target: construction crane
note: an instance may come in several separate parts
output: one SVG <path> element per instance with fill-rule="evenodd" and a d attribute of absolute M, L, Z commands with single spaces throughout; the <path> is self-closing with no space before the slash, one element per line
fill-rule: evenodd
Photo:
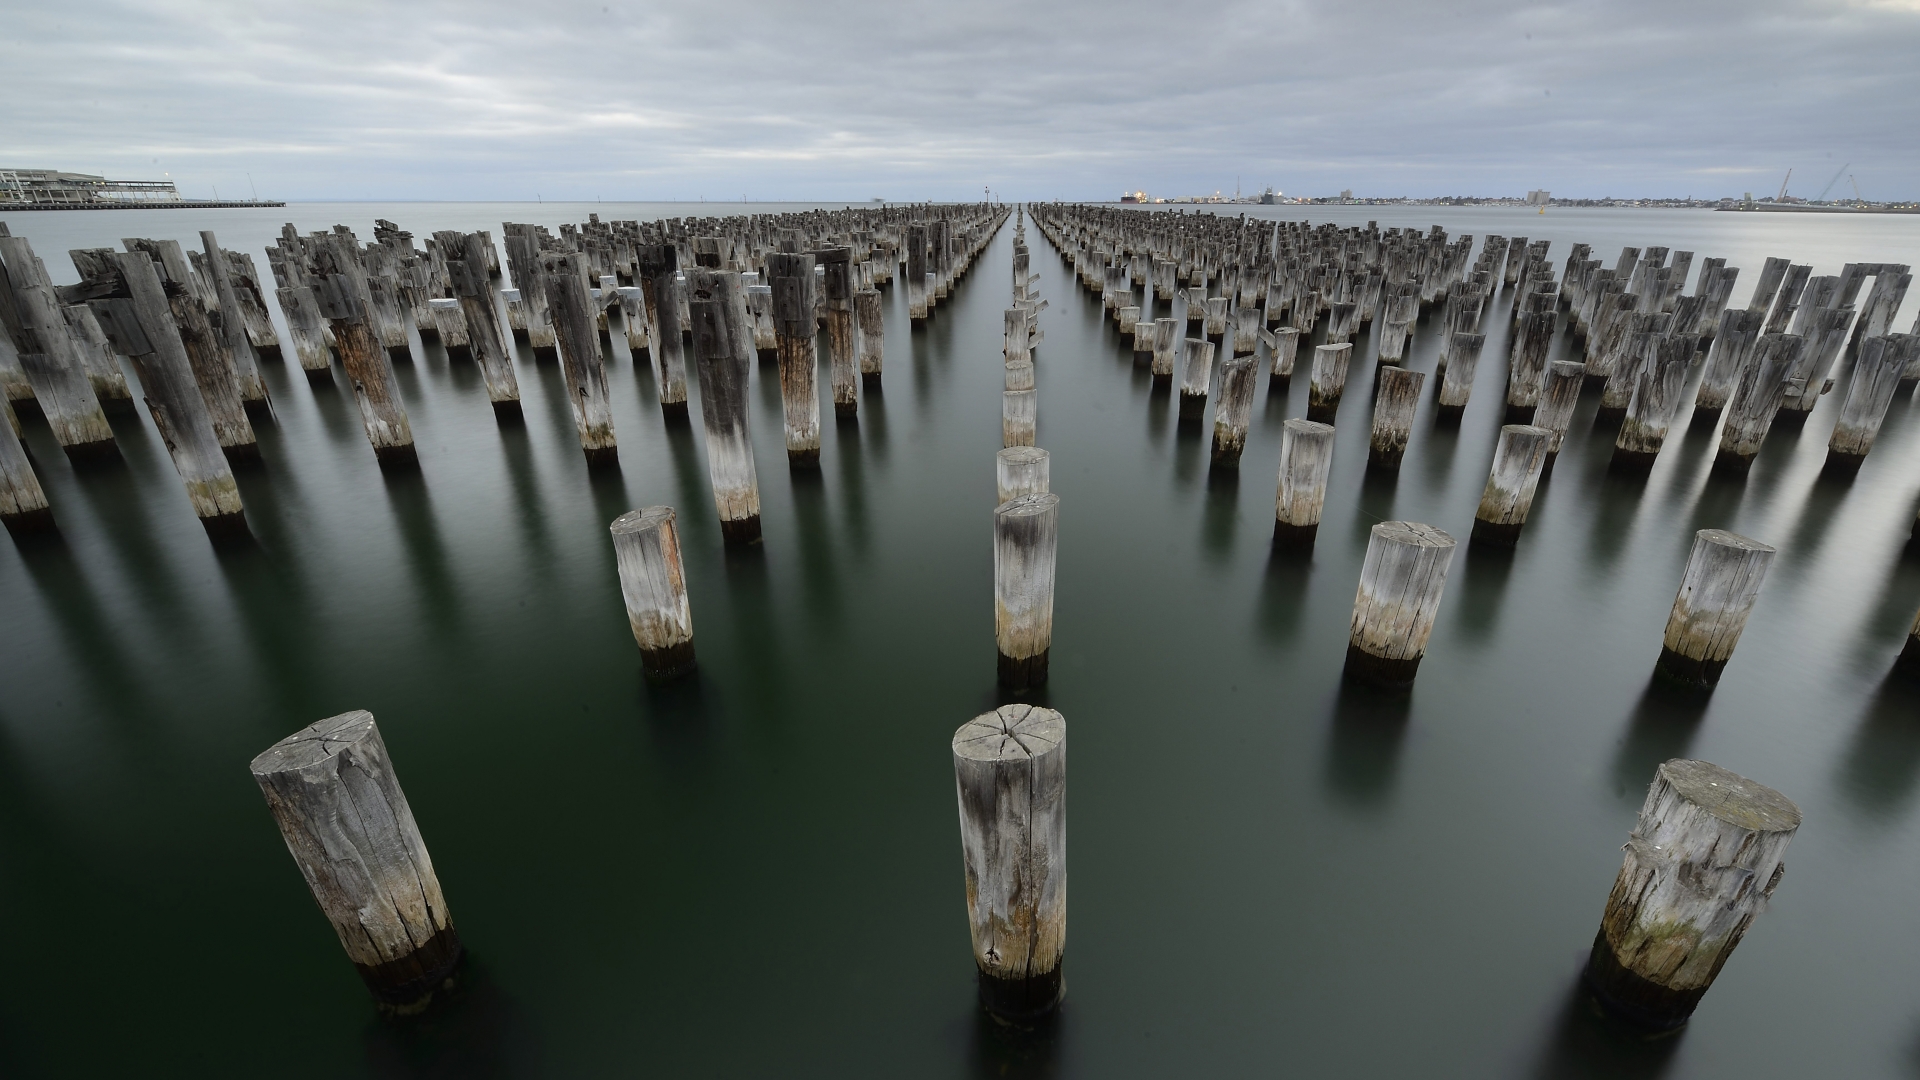
<path fill-rule="evenodd" d="M 1854 190 L 1857 204 L 1864 206 L 1865 201 L 1852 174 L 1848 174 L 1848 179 Z"/>
<path fill-rule="evenodd" d="M 1814 197 L 1813 202 L 1819 202 L 1824 200 L 1828 192 L 1846 171 L 1850 166 L 1850 162 L 1842 166 L 1822 189 L 1819 194 Z"/>
<path fill-rule="evenodd" d="M 1783 182 L 1775 201 L 1779 202 L 1784 200 L 1793 170 L 1790 167 Z"/>

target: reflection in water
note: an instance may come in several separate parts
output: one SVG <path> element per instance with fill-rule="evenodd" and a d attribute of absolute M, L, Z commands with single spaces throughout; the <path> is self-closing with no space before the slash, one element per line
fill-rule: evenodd
<path fill-rule="evenodd" d="M 1809 562 L 1816 560 L 1840 504 L 1845 498 L 1851 485 L 1816 481 L 1801 504 L 1799 517 L 1790 535 L 1782 542 L 1774 543 L 1777 548 L 1793 550 L 1800 558 Z"/>
<path fill-rule="evenodd" d="M 1577 979 L 1566 994 L 1548 1044 L 1532 1075 L 1542 1080 L 1583 1080 L 1589 1078 L 1612 1080 L 1653 1080 L 1667 1072 L 1686 1029 L 1651 1037 L 1619 1026 L 1602 1014 Z"/>
<path fill-rule="evenodd" d="M 634 677 L 639 687 L 638 702 L 654 746 L 661 753 L 667 776 L 683 777 L 696 768 L 703 774 L 712 762 L 714 716 L 724 711 L 716 708 L 712 699 L 718 688 L 709 686 L 706 670 L 698 667 L 692 676 L 665 681 L 647 679 L 635 658 Z"/>
<path fill-rule="evenodd" d="M 711 484 L 691 427 L 682 423 L 665 423 L 663 432 L 670 456 L 674 481 L 675 505 L 681 523 L 678 527 L 686 531 L 689 522 L 700 522 L 693 527 L 718 536 L 718 514 L 710 500 Z"/>
<path fill-rule="evenodd" d="M 1500 612 L 1516 554 L 1515 549 L 1468 542 L 1464 562 L 1463 589 L 1459 610 L 1459 622 L 1464 636 L 1470 641 L 1485 642 L 1490 636 Z"/>
<path fill-rule="evenodd" d="M 996 1020 L 983 1007 L 975 1006 L 971 1046 L 971 1072 L 974 1076 L 1010 1080 L 1045 1080 L 1060 1072 L 1060 1046 L 1063 1040 L 1066 1006 L 1030 1026 L 1016 1026 Z"/>
<path fill-rule="evenodd" d="M 1365 469 L 1361 475 L 1360 490 L 1351 527 L 1351 541 L 1363 549 L 1369 543 L 1372 526 L 1393 519 L 1397 489 L 1397 474 Z"/>
<path fill-rule="evenodd" d="M 314 700 L 322 688 L 322 677 L 314 662 L 321 653 L 314 646 L 316 636 L 311 601 L 297 570 L 297 562 L 270 552 L 245 534 L 222 545 L 216 561 L 228 585 L 229 596 L 247 629 L 245 636 L 262 671 L 271 676 L 263 681 L 267 691 L 277 698 L 288 716 L 299 716 L 305 704 Z M 261 511 L 260 502 L 251 502 L 249 512 Z"/>
<path fill-rule="evenodd" d="M 1710 692 L 1684 688 L 1651 674 L 1630 717 L 1625 735 L 1615 757 L 1613 773 L 1616 794 L 1636 807 L 1640 804 L 1658 766 L 1668 760 L 1684 756 L 1694 737 L 1711 698 Z"/>
<path fill-rule="evenodd" d="M 368 1074 L 381 1080 L 485 1080 L 541 1073 L 539 1040 L 523 1008 L 503 990 L 480 959 L 469 953 L 458 972 L 455 988 L 421 1015 L 400 1021 L 370 1020 L 362 1035 Z"/>
<path fill-rule="evenodd" d="M 89 672 L 88 690 L 101 698 L 104 716 L 119 719 L 150 715 L 155 711 L 142 687 L 141 669 L 113 626 L 113 621 L 85 577 L 68 544 L 60 533 L 50 531 L 14 538 L 26 570 L 39 590 L 67 645 L 67 653 Z"/>
<path fill-rule="evenodd" d="M 851 553 L 862 560 L 869 552 L 869 520 L 864 462 L 859 426 L 849 422 L 836 424 L 835 437 L 839 469 L 843 525 Z"/>
<path fill-rule="evenodd" d="M 1169 416 L 1171 411 L 1170 398 L 1171 392 L 1169 386 L 1152 386 L 1149 391 L 1147 406 L 1147 428 L 1150 443 L 1157 448 L 1165 445 Z"/>
<path fill-rule="evenodd" d="M 1644 480 L 1623 475 L 1607 468 L 1603 459 L 1598 468 L 1600 473 L 1592 480 L 1589 490 L 1593 492 L 1591 525 L 1588 530 L 1588 559 L 1584 565 L 1587 578 L 1593 581 L 1604 581 L 1611 577 L 1639 516 L 1644 492 Z"/>
<path fill-rule="evenodd" d="M 1372 809 L 1382 806 L 1392 794 L 1411 707 L 1411 692 L 1370 686 L 1342 678 L 1335 698 L 1325 773 L 1327 786 L 1347 803 Z"/>
<path fill-rule="evenodd" d="M 1177 421 L 1174 448 L 1174 476 L 1182 488 L 1191 488 L 1199 475 L 1202 459 L 1206 454 L 1210 444 L 1203 437 L 1203 426 L 1199 421 L 1190 419 Z"/>
<path fill-rule="evenodd" d="M 1263 640 L 1273 645 L 1289 644 L 1297 638 L 1299 625 L 1307 606 L 1307 587 L 1311 576 L 1312 550 L 1302 551 L 1270 544 L 1268 562 L 1261 586 L 1258 614 L 1258 628 Z"/>
<path fill-rule="evenodd" d="M 533 464 L 529 437 L 523 419 L 517 416 L 510 421 L 502 421 L 500 431 L 503 454 L 517 512 L 516 516 L 528 548 L 528 557 L 522 563 L 546 592 L 554 583 L 552 569 L 555 564 L 554 550 L 548 527 L 548 517 Z"/>
<path fill-rule="evenodd" d="M 1443 490 L 1460 440 L 1461 428 L 1459 423 L 1441 423 L 1438 418 L 1439 409 L 1435 408 L 1428 413 L 1428 426 L 1425 436 L 1426 447 L 1421 456 L 1422 474 L 1419 482 L 1429 490 Z M 1441 379 L 1429 372 L 1426 383 L 1437 388 Z"/>
<path fill-rule="evenodd" d="M 882 465 L 886 462 L 889 445 L 889 437 L 885 399 L 881 382 L 877 380 L 868 382 L 864 382 L 861 390 L 862 402 L 864 442 L 865 449 L 872 455 L 876 464 Z"/>
<path fill-rule="evenodd" d="M 1920 778 L 1920 685 L 1897 671 L 1886 675 L 1869 703 L 1842 764 L 1840 788 L 1848 801 L 1861 811 L 1881 820 L 1894 820 L 1912 798 L 1916 778 Z"/>

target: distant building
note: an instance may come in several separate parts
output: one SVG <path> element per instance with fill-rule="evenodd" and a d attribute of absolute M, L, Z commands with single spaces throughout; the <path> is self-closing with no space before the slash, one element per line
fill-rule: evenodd
<path fill-rule="evenodd" d="M 1340 198 L 1342 202 L 1349 202 L 1352 200 L 1353 196 L 1351 189 L 1345 189 L 1340 192 Z"/>
<path fill-rule="evenodd" d="M 1550 192 L 1546 190 L 1532 190 L 1527 193 L 1526 200 L 1526 204 L 1531 205 L 1544 206 L 1549 204 L 1550 198 Z"/>
<path fill-rule="evenodd" d="M 1261 194 L 1259 198 L 1260 205 L 1273 205 L 1278 203 L 1281 197 L 1281 193 L 1268 186 Z"/>
<path fill-rule="evenodd" d="M 161 203 L 182 201 L 172 181 L 112 181 L 100 176 L 52 170 L 20 169 L 0 169 L 0 207 L 18 205 L 40 206 L 51 205 L 83 208 L 104 203 Z"/>

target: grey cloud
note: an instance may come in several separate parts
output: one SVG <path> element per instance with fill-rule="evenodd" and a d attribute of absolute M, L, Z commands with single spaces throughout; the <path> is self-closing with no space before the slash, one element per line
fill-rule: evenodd
<path fill-rule="evenodd" d="M 1711 195 L 1774 190 L 1788 166 L 1806 195 L 1847 161 L 1870 198 L 1915 196 L 1920 0 L 1849 3 L 1246 3 L 1175 8 L 1142 2 L 799 5 L 753 1 L 714 5 L 434 3 L 416 5 L 105 3 L 61 10 L 7 0 L 0 66 L 9 72 L 10 106 L 0 121 L 6 164 L 146 176 L 164 168 L 193 195 L 244 192 L 248 172 L 264 195 L 298 198 L 764 198 L 967 197 L 989 184 L 1009 197 L 1109 198 L 1123 187 L 1175 194 L 1272 183 L 1297 193 L 1512 194 L 1541 185 L 1563 195 Z"/>

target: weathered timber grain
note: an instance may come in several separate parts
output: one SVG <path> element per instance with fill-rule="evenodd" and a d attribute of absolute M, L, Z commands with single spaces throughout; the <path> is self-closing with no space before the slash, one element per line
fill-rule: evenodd
<path fill-rule="evenodd" d="M 780 382 L 784 412 L 785 443 L 791 469 L 818 469 L 820 450 L 819 404 L 815 382 L 817 371 L 814 256 L 810 254 L 772 253 L 766 259 L 772 284 Z"/>
<path fill-rule="evenodd" d="M 1824 469 L 1831 474 L 1850 476 L 1857 472 L 1875 442 L 1895 392 L 1911 359 L 1920 355 L 1920 336 L 1902 334 L 1872 337 L 1864 339 L 1848 391 L 1832 434 Z"/>
<path fill-rule="evenodd" d="M 1211 383 L 1215 345 L 1208 340 L 1188 337 L 1185 341 L 1179 391 L 1178 417 L 1184 423 L 1198 423 L 1204 414 Z"/>
<path fill-rule="evenodd" d="M 1391 521 L 1373 525 L 1361 573 L 1351 624 L 1345 669 L 1349 677 L 1382 686 L 1405 687 L 1413 682 L 1432 629 L 1456 542 L 1447 533 L 1421 523 Z"/>
<path fill-rule="evenodd" d="M 1368 467 L 1372 470 L 1389 473 L 1398 472 L 1409 440 L 1425 377 L 1424 373 L 1384 364 L 1379 370 L 1370 437 Z"/>
<path fill-rule="evenodd" d="M 276 743 L 251 761 L 251 772 L 311 892 L 382 1011 L 402 1015 L 420 1012 L 450 984 L 463 952 L 431 860 L 372 714 L 360 709 L 317 722 Z"/>
<path fill-rule="evenodd" d="M 744 546 L 761 540 L 761 508 L 750 434 L 749 361 L 742 358 L 729 330 L 726 303 L 696 289 L 689 308 L 693 323 L 695 360 L 702 401 L 702 417 L 709 474 L 724 541 L 728 546 Z"/>
<path fill-rule="evenodd" d="M 1674 759 L 1661 764 L 1626 845 L 1623 863 L 1611 891 L 1585 974 L 1585 982 L 1605 1010 L 1632 1025 L 1658 1031 L 1671 1030 L 1685 1024 L 1754 920 L 1766 908 L 1784 873 L 1784 852 L 1802 820 L 1799 808 L 1778 792 L 1708 762 Z"/>
<path fill-rule="evenodd" d="M 1258 375 L 1257 359 L 1252 354 L 1241 354 L 1224 361 L 1221 365 L 1211 448 L 1211 467 L 1217 469 L 1237 469 L 1245 447 Z"/>
<path fill-rule="evenodd" d="M 1037 423 L 1037 390 L 1030 388 L 1019 390 L 1006 389 L 1003 393 L 1003 447 L 1035 445 Z"/>
<path fill-rule="evenodd" d="M 1470 539 L 1476 545 L 1511 548 L 1516 545 L 1525 524 L 1542 474 L 1553 433 L 1547 429 L 1531 426 L 1507 425 L 1502 427 L 1487 482 L 1477 509 Z"/>
<path fill-rule="evenodd" d="M 837 419 L 848 420 L 856 418 L 858 409 L 858 365 L 856 336 L 857 326 L 853 304 L 852 251 L 846 247 L 835 247 L 816 253 L 815 258 L 823 268 L 831 400 Z"/>
<path fill-rule="evenodd" d="M 1050 456 L 1048 451 L 1032 446 L 1015 446 L 1004 448 L 996 453 L 996 506 L 1023 495 L 1050 492 Z"/>
<path fill-rule="evenodd" d="M 1775 548 L 1725 530 L 1707 529 L 1697 532 L 1676 598 L 1670 612 L 1657 669 L 1665 677 L 1690 686 L 1709 689 L 1718 683 L 1755 604 L 1765 576 L 1775 556 Z"/>
<path fill-rule="evenodd" d="M 1349 343 L 1316 345 L 1312 362 L 1309 391 L 1308 418 L 1321 422 L 1330 421 L 1334 416 L 1344 393 L 1353 346 Z"/>
<path fill-rule="evenodd" d="M 1293 418 L 1284 422 L 1276 495 L 1275 547 L 1284 550 L 1309 549 L 1313 546 L 1324 503 L 1334 444 L 1334 428 L 1327 424 Z"/>
<path fill-rule="evenodd" d="M 961 725 L 952 739 L 968 918 L 982 1004 L 996 1017 L 1013 1022 L 1031 1021 L 1055 1009 L 1063 997 L 1067 891 L 1065 720 L 1057 711 L 1027 704 L 1008 704 Z"/>
<path fill-rule="evenodd" d="M 1794 372 L 1799 367 L 1805 344 L 1803 338 L 1788 334 L 1765 334 L 1755 344 L 1753 358 L 1742 368 L 1725 411 L 1719 446 L 1713 466 L 1715 472 L 1730 475 L 1745 475 L 1759 451 L 1786 396 L 1794 387 Z"/>
<path fill-rule="evenodd" d="M 267 387 L 260 373 L 257 354 L 247 327 L 247 317 L 232 279 L 231 266 L 212 231 L 203 230 L 199 234 L 205 255 L 205 266 L 219 304 L 217 327 L 231 358 L 237 385 L 244 404 L 265 406 L 268 402 Z"/>
<path fill-rule="evenodd" d="M 995 619 L 999 682 L 1014 691 L 1041 685 L 1047 681 L 1052 629 L 1059 496 L 1051 493 L 1032 493 L 1015 497 L 995 509 Z"/>
<path fill-rule="evenodd" d="M 16 430 L 11 406 L 0 397 L 0 405 L 4 405 L 5 415 L 0 417 L 0 522 L 9 532 L 19 535 L 53 528 L 55 524 L 49 503 Z"/>
<path fill-rule="evenodd" d="M 460 306 L 468 335 L 470 351 L 481 372 L 495 416 L 516 416 L 522 413 L 517 380 L 492 298 L 491 280 L 487 275 L 486 250 L 481 234 L 444 231 L 435 233 L 436 243 L 445 256 L 449 281 Z"/>
<path fill-rule="evenodd" d="M 623 600 L 647 678 L 670 679 L 692 673 L 696 666 L 690 608 L 673 508 L 666 506 L 650 506 L 620 515 L 610 526 Z"/>

